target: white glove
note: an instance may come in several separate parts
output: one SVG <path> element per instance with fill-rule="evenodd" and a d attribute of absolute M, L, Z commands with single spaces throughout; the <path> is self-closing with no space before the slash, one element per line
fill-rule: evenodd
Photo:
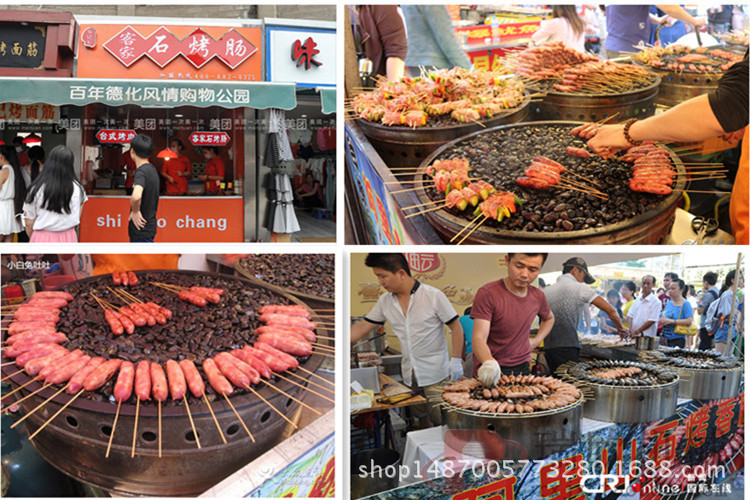
<path fill-rule="evenodd" d="M 483 362 L 479 369 L 477 376 L 484 386 L 489 387 L 494 387 L 502 375 L 502 373 L 498 362 L 493 359 Z"/>
<path fill-rule="evenodd" d="M 450 381 L 454 382 L 460 379 L 464 374 L 464 370 L 462 360 L 461 358 L 452 357 L 450 361 Z"/>

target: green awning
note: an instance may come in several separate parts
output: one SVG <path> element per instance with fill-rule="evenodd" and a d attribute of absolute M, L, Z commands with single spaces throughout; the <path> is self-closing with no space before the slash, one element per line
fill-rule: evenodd
<path fill-rule="evenodd" d="M 336 88 L 332 88 L 318 87 L 316 90 L 320 93 L 321 97 L 321 103 L 322 113 L 325 114 L 335 113 L 337 108 L 336 104 L 337 95 Z"/>
<path fill-rule="evenodd" d="M 275 108 L 290 110 L 297 106 L 294 83 L 251 82 L 228 82 L 169 80 L 127 80 L 105 79 L 0 77 L 0 103 L 8 102 L 22 104 L 44 103 L 55 105 L 80 105 L 99 103 L 114 106 L 130 104 L 142 106 L 171 108 L 180 106 L 237 108 L 246 107 L 258 109 Z"/>

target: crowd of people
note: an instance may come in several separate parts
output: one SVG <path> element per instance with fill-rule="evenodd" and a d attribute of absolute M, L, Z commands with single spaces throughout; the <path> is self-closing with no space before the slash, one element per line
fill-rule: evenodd
<path fill-rule="evenodd" d="M 493 386 L 502 375 L 524 375 L 532 373 L 532 351 L 541 347 L 544 363 L 538 360 L 533 372 L 554 372 L 561 365 L 579 359 L 581 349 L 580 336 L 592 332 L 578 326 L 591 308 L 596 309 L 602 331 L 622 338 L 644 336 L 660 336 L 665 346 L 712 350 L 732 355 L 732 347 L 741 335 L 743 307 L 741 291 L 744 285 L 742 274 L 732 270 L 725 277 L 719 290 L 717 272 L 707 272 L 703 277 L 702 294 L 690 293 L 690 286 L 674 272 L 665 273 L 662 287 L 657 289 L 657 279 L 651 275 L 644 275 L 638 286 L 632 281 L 617 282 L 603 295 L 590 286 L 596 281 L 583 258 L 573 257 L 562 264 L 562 273 L 554 284 L 542 288 L 533 285 L 548 258 L 546 253 L 510 253 L 505 256 L 507 275 L 482 286 L 475 295 L 472 305 L 460 317 L 444 293 L 436 288 L 419 282 L 412 277 L 406 257 L 399 253 L 377 253 L 368 255 L 365 261 L 387 293 L 381 295 L 373 308 L 351 328 L 351 343 L 357 342 L 378 326 L 388 323 L 399 341 L 403 357 L 401 368 L 405 383 L 430 399 L 442 384 L 467 376 L 475 376 L 488 386 Z M 439 413 L 429 405 L 421 410 L 422 425 L 439 424 Z M 445 325 L 451 330 L 451 348 L 449 352 L 445 334 Z M 536 334 L 531 337 L 532 325 L 538 319 Z"/>

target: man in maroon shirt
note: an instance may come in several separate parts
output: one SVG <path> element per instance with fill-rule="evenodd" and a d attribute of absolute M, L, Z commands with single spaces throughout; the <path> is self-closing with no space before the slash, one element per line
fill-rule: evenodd
<path fill-rule="evenodd" d="M 509 276 L 484 285 L 477 293 L 472 306 L 471 316 L 474 320 L 472 343 L 474 355 L 474 372 L 486 386 L 494 386 L 502 374 L 530 374 L 531 350 L 539 346 L 543 340 L 549 333 L 554 323 L 554 317 L 541 290 L 531 285 L 538 275 L 547 257 L 547 254 L 508 253 L 505 259 Z M 538 334 L 530 340 L 531 324 L 536 316 L 540 318 Z"/>

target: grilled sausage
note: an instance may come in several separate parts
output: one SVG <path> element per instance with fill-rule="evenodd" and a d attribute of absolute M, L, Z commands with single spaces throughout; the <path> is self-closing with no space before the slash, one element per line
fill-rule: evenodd
<path fill-rule="evenodd" d="M 206 301 L 211 303 L 218 304 L 221 300 L 220 295 L 214 292 L 212 292 L 207 289 L 203 287 L 191 287 L 189 291 L 199 296 L 203 297 Z"/>
<path fill-rule="evenodd" d="M 88 355 L 84 355 L 71 362 L 55 370 L 52 370 L 51 374 L 45 379 L 46 382 L 52 384 L 60 384 L 68 381 L 77 373 L 85 368 L 92 358 Z"/>
<path fill-rule="evenodd" d="M 112 274 L 112 280 L 115 286 L 116 285 L 120 285 L 122 284 L 122 280 L 121 280 L 119 271 L 113 271 Z"/>
<path fill-rule="evenodd" d="M 68 384 L 68 389 L 65 391 L 69 394 L 76 394 L 83 388 L 83 384 L 86 378 L 98 367 L 105 363 L 104 358 L 99 357 L 91 358 L 86 365 L 72 376 Z"/>
<path fill-rule="evenodd" d="M 317 336 L 313 331 L 303 327 L 293 326 L 284 326 L 280 325 L 270 326 L 267 325 L 256 328 L 255 332 L 256 334 L 271 333 L 279 333 L 283 335 L 294 335 L 301 338 L 307 342 L 314 342 L 317 340 Z"/>
<path fill-rule="evenodd" d="M 105 319 L 109 325 L 110 329 L 114 335 L 119 335 L 124 333 L 124 327 L 112 310 L 106 310 L 104 314 Z"/>
<path fill-rule="evenodd" d="M 299 356 L 308 356 L 312 354 L 312 347 L 310 343 L 288 337 L 284 337 L 277 334 L 264 333 L 258 336 L 258 342 L 270 345 L 282 351 Z"/>
<path fill-rule="evenodd" d="M 83 383 L 83 389 L 87 391 L 92 391 L 101 387 L 116 373 L 123 361 L 119 359 L 110 359 L 93 370 L 86 378 Z"/>
<path fill-rule="evenodd" d="M 46 358 L 38 358 L 29 362 L 24 369 L 31 375 L 32 370 L 38 373 L 41 378 L 46 381 L 50 376 L 51 374 L 70 363 L 84 356 L 83 350 L 76 349 L 75 350 L 46 362 L 42 368 L 37 369 L 35 364 Z M 54 353 L 49 356 L 54 356 L 58 353 Z"/>
<path fill-rule="evenodd" d="M 123 271 L 121 271 L 119 272 L 121 283 L 125 286 L 129 286 L 129 278 L 127 272 Z"/>
<path fill-rule="evenodd" d="M 135 370 L 133 363 L 129 361 L 123 361 L 120 367 L 120 371 L 114 386 L 113 395 L 118 402 L 123 402 L 130 398 L 133 391 Z"/>
<path fill-rule="evenodd" d="M 130 271 L 127 272 L 128 281 L 129 286 L 136 286 L 138 283 L 138 279 L 134 272 Z"/>
<path fill-rule="evenodd" d="M 35 299 L 33 298 L 26 303 L 26 304 L 47 309 L 59 309 L 67 306 L 68 302 L 66 300 L 59 298 L 51 298 L 47 299 L 43 298 L 39 298 Z"/>
<path fill-rule="evenodd" d="M 283 360 L 266 351 L 256 348 L 245 346 L 242 350 L 256 357 L 266 364 L 272 371 L 280 373 L 295 367 L 287 360 Z"/>
<path fill-rule="evenodd" d="M 122 326 L 124 331 L 129 334 L 133 334 L 135 330 L 135 325 L 132 320 L 122 313 L 117 311 L 112 311 L 115 316 Z"/>
<path fill-rule="evenodd" d="M 209 358 L 204 360 L 202 367 L 211 386 L 217 394 L 228 395 L 232 393 L 233 389 L 230 383 L 220 371 L 213 359 Z"/>
<path fill-rule="evenodd" d="M 128 306 L 120 307 L 120 312 L 131 320 L 134 325 L 140 327 L 145 326 L 147 323 L 146 317 L 138 311 Z"/>
<path fill-rule="evenodd" d="M 265 305 L 258 310 L 259 314 L 271 313 L 272 314 L 282 314 L 290 316 L 298 316 L 310 320 L 311 318 L 311 313 L 305 306 L 297 305 Z"/>
<path fill-rule="evenodd" d="M 134 390 L 137 397 L 142 400 L 151 400 L 151 385 L 150 362 L 146 360 L 141 360 L 136 367 L 135 373 Z"/>
<path fill-rule="evenodd" d="M 570 146 L 572 147 L 566 147 L 566 154 L 573 156 L 584 158 L 590 158 L 591 154 L 587 151 L 585 149 L 574 147 Z"/>
<path fill-rule="evenodd" d="M 186 379 L 180 366 L 175 360 L 168 360 L 166 363 L 166 370 L 170 392 L 170 394 L 173 400 L 178 400 L 183 398 L 187 391 Z"/>
<path fill-rule="evenodd" d="M 166 400 L 168 396 L 168 386 L 164 370 L 161 365 L 155 362 L 151 362 L 150 367 L 152 396 L 153 395 L 154 399 L 161 402 Z"/>
<path fill-rule="evenodd" d="M 234 385 L 239 388 L 245 388 L 250 386 L 250 377 L 233 362 L 238 359 L 226 353 L 218 353 L 213 359 L 220 372 Z"/>
<path fill-rule="evenodd" d="M 304 318 L 284 315 L 282 314 L 275 314 L 268 313 L 260 315 L 259 319 L 263 322 L 269 325 L 277 324 L 287 326 L 299 326 L 313 330 L 316 328 L 316 324 Z"/>
<path fill-rule="evenodd" d="M 142 315 L 146 321 L 147 326 L 154 326 L 157 322 L 156 317 L 152 313 L 150 309 L 141 303 L 134 303 L 132 307 Z"/>
<path fill-rule="evenodd" d="M 270 379 L 272 375 L 272 372 L 269 366 L 263 361 L 249 352 L 243 349 L 235 349 L 228 352 L 249 365 L 255 370 L 264 378 Z"/>
<path fill-rule="evenodd" d="M 50 343 L 46 343 L 42 344 L 36 344 L 36 347 L 21 354 L 15 359 L 16 366 L 23 367 L 33 359 L 44 356 L 56 351 L 67 352 L 68 350 L 58 344 Z"/>
<path fill-rule="evenodd" d="M 8 358 L 15 358 L 40 346 L 53 344 L 57 344 L 57 342 L 45 341 L 39 342 L 32 340 L 27 340 L 29 341 L 19 343 L 9 346 L 3 350 L 4 356 Z"/>
<path fill-rule="evenodd" d="M 68 301 L 72 301 L 74 297 L 70 293 L 66 292 L 58 291 L 40 291 L 32 295 L 32 298 L 62 298 Z"/>
<path fill-rule="evenodd" d="M 28 331 L 11 337 L 6 340 L 6 344 L 9 346 L 26 343 L 33 342 L 39 343 L 46 342 L 61 343 L 67 340 L 67 336 L 63 333 L 55 331 Z"/>
<path fill-rule="evenodd" d="M 221 296 L 225 293 L 225 290 L 220 288 L 211 288 L 195 286 L 191 286 L 189 290 L 194 291 L 200 293 L 215 293 Z"/>
<path fill-rule="evenodd" d="M 192 361 L 186 359 L 179 362 L 180 367 L 181 367 L 189 389 L 194 396 L 199 398 L 205 393 L 205 386 L 199 372 Z"/>
<path fill-rule="evenodd" d="M 68 355 L 67 351 L 59 350 L 43 356 L 35 358 L 25 363 L 24 369 L 31 377 L 41 373 L 41 371 L 54 362 Z M 46 377 L 40 377 L 44 379 Z"/>
<path fill-rule="evenodd" d="M 198 306 L 203 307 L 207 305 L 207 301 L 206 298 L 196 293 L 187 290 L 179 291 L 178 297 L 182 300 L 184 300 Z"/>
<path fill-rule="evenodd" d="M 268 344 L 261 342 L 256 342 L 255 347 L 272 355 L 284 361 L 284 363 L 292 368 L 296 368 L 300 365 L 296 358 L 284 352 L 279 350 Z"/>
<path fill-rule="evenodd" d="M 55 322 L 51 321 L 30 321 L 18 322 L 14 321 L 9 326 L 8 335 L 12 336 L 31 331 L 49 331 L 47 330 L 55 331 Z"/>

